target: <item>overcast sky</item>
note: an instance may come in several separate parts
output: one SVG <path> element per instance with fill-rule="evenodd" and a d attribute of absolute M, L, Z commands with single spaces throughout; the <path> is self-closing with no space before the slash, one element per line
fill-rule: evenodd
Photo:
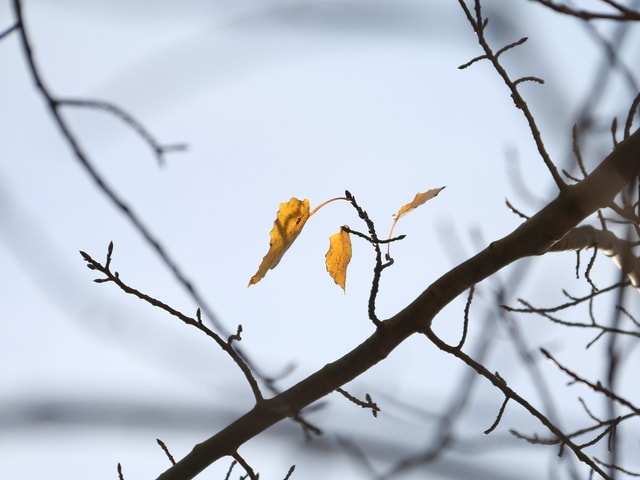
<path fill-rule="evenodd" d="M 55 96 L 103 99 L 130 111 L 162 144 L 186 143 L 187 151 L 168 153 L 162 166 L 135 132 L 106 112 L 68 107 L 63 112 L 97 170 L 135 212 L 199 290 L 228 332 L 243 324 L 242 347 L 265 373 L 276 375 L 294 367 L 278 384 L 284 389 L 355 347 L 373 331 L 366 309 L 374 257 L 370 246 L 356 239 L 345 294 L 332 282 L 323 265 L 329 237 L 343 225 L 366 230 L 346 202 L 331 204 L 314 216 L 275 270 L 249 289 L 246 284 L 265 254 L 278 205 L 293 196 L 310 200 L 312 207 L 349 189 L 385 235 L 395 212 L 418 192 L 447 185 L 437 198 L 403 218 L 395 231 L 408 237 L 392 247 L 395 264 L 382 278 L 378 309 L 380 318 L 392 316 L 447 270 L 517 226 L 521 220 L 504 207 L 505 198 L 532 214 L 554 196 L 553 183 L 537 154 L 522 115 L 490 65 L 479 63 L 461 72 L 457 67 L 481 53 L 457 1 L 154 1 L 25 1 L 26 25 L 43 78 Z M 103 259 L 110 241 L 114 242 L 113 268 L 131 285 L 193 316 L 197 307 L 131 225 L 103 196 L 74 159 L 33 86 L 16 33 L 0 41 L 0 267 L 0 320 L 0 473 L 7 478 L 116 478 L 116 462 L 122 462 L 126 479 L 154 478 L 169 465 L 154 439 L 163 439 L 177 458 L 251 407 L 252 396 L 238 368 L 203 334 L 105 284 L 95 284 L 78 251 Z M 264 478 L 283 478 L 290 464 L 299 464 L 294 478 L 373 478 L 336 438 L 350 438 L 371 458 L 379 472 L 409 454 L 425 450 L 434 438 L 434 415 L 446 409 L 466 372 L 458 363 L 417 337 L 399 348 L 390 358 L 346 387 L 358 397 L 369 392 L 383 409 L 378 420 L 334 394 L 309 419 L 325 431 L 324 437 L 307 446 L 297 425 L 285 422 L 240 450 Z M 522 85 L 552 156 L 560 166 L 568 166 L 571 126 L 583 106 L 603 56 L 602 48 L 580 23 L 554 15 L 528 2 L 484 1 L 495 48 L 528 35 L 528 42 L 502 57 L 510 74 L 542 76 L 547 83 Z M 489 478 L 513 478 L 542 478 L 557 459 L 553 450 L 531 450 L 507 434 L 514 424 L 528 433 L 544 431 L 514 405 L 492 437 L 484 435 L 503 399 L 480 380 L 458 430 L 462 442 L 448 455 L 405 478 L 468 478 L 469 472 Z M 556 255 L 508 269 L 478 288 L 469 349 L 496 317 L 488 314 L 500 286 L 514 286 L 509 296 L 558 302 L 563 287 L 584 295 L 590 287 L 575 277 L 573 255 Z M 590 335 L 566 335 L 537 319 L 523 324 L 530 347 L 551 346 L 566 359 L 579 358 Z M 505 333 L 498 327 L 487 363 L 535 399 L 535 391 Z M 632 93 L 626 80 L 614 74 L 595 110 L 602 124 L 625 114 Z M 448 341 L 458 339 L 465 299 L 461 297 L 441 313 L 435 325 Z M 557 403 L 570 426 L 586 420 L 573 390 Z M 606 134 L 587 140 L 586 162 L 593 166 L 610 147 Z M 638 34 L 634 31 L 622 53 L 628 65 L 639 65 Z M 14 23 L 10 1 L 0 0 L 0 32 Z M 223 478 L 230 462 L 224 459 L 202 478 Z M 602 262 L 603 285 L 615 276 Z"/>

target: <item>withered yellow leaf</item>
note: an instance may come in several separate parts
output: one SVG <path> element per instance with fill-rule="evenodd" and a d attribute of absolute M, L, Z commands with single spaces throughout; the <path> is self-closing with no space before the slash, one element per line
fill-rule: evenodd
<path fill-rule="evenodd" d="M 310 207 L 308 199 L 301 200 L 293 197 L 287 202 L 281 203 L 272 229 L 270 233 L 270 243 L 268 252 L 264 257 L 257 271 L 251 278 L 248 285 L 250 286 L 258 282 L 264 277 L 268 270 L 276 267 L 284 254 L 295 240 L 301 231 L 309 217 Z"/>
<path fill-rule="evenodd" d="M 393 220 L 389 234 L 389 239 L 391 239 L 396 225 L 400 218 L 412 210 L 420 206 L 440 193 L 445 187 L 439 187 L 441 188 L 430 189 L 425 192 L 417 193 L 412 201 L 402 206 L 397 213 L 393 215 Z M 387 256 L 390 256 L 390 244 L 387 245 Z"/>
<path fill-rule="evenodd" d="M 326 263 L 326 269 L 335 282 L 345 291 L 346 281 L 346 271 L 352 255 L 352 247 L 349 233 L 342 228 L 340 231 L 332 235 L 329 239 L 330 245 L 325 257 Z"/>
<path fill-rule="evenodd" d="M 441 187 L 439 188 L 431 189 L 421 193 L 417 193 L 414 198 L 410 203 L 403 205 L 397 213 L 392 217 L 397 221 L 401 217 L 410 211 L 422 205 L 422 204 L 438 195 L 445 187 Z"/>

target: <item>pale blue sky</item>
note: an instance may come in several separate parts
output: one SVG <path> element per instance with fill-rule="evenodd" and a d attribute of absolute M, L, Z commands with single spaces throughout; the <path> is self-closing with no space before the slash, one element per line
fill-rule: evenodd
<path fill-rule="evenodd" d="M 161 169 L 138 136 L 106 113 L 68 109 L 64 115 L 103 176 L 139 215 L 201 291 L 230 332 L 241 322 L 244 328 L 243 348 L 264 368 L 275 374 L 291 362 L 297 367 L 280 385 L 284 388 L 340 356 L 371 334 L 366 307 L 373 257 L 370 247 L 356 240 L 345 294 L 332 283 L 323 266 L 328 236 L 344 224 L 364 230 L 348 205 L 332 204 L 312 218 L 281 263 L 256 286 L 245 287 L 268 247 L 268 234 L 279 204 L 293 196 L 310 199 L 312 206 L 349 189 L 385 233 L 394 212 L 420 190 L 447 185 L 441 195 L 402 220 L 396 229 L 408 238 L 394 247 L 395 266 L 384 273 L 379 300 L 380 317 L 391 316 L 454 264 L 513 229 L 521 221 L 504 207 L 505 196 L 530 214 L 543 204 L 527 203 L 508 176 L 516 152 L 523 179 L 540 203 L 553 197 L 552 182 L 506 89 L 487 63 L 460 72 L 456 67 L 481 53 L 456 1 L 222 2 L 48 2 L 32 0 L 24 7 L 37 61 L 50 88 L 57 96 L 108 99 L 132 113 L 163 143 L 187 142 L 188 152 L 169 154 Z M 251 406 L 251 395 L 236 367 L 203 335 L 105 285 L 95 285 L 77 250 L 103 258 L 109 241 L 115 241 L 114 267 L 128 283 L 192 315 L 196 307 L 140 238 L 95 188 L 73 159 L 33 89 L 15 34 L 0 42 L 0 128 L 4 161 L 0 162 L 0 251 L 3 333 L 0 344 L 0 473 L 9 478 L 115 478 L 115 464 L 122 461 L 127 479 L 152 478 L 168 466 L 154 439 L 163 438 L 177 457 Z M 523 85 L 552 155 L 562 165 L 569 149 L 570 127 L 601 53 L 577 22 L 557 17 L 526 2 L 486 1 L 496 48 L 526 35 L 530 42 L 503 56 L 510 73 L 544 77 L 546 86 Z M 356 394 L 371 393 L 384 410 L 378 420 L 333 395 L 326 409 L 309 417 L 326 430 L 327 449 L 337 451 L 335 436 L 353 433 L 381 449 L 396 448 L 380 464 L 416 450 L 429 440 L 432 423 L 399 407 L 402 401 L 436 414 L 461 377 L 461 366 L 420 339 L 411 339 L 386 361 L 347 387 Z M 433 475 L 461 475 L 470 465 L 480 470 L 500 462 L 502 473 L 541 478 L 554 458 L 553 452 L 539 450 L 523 474 L 520 444 L 509 440 L 506 429 L 515 424 L 529 432 L 541 429 L 514 406 L 493 438 L 482 435 L 503 399 L 481 381 L 469 413 L 462 421 L 464 436 L 485 446 L 504 441 L 516 446 L 478 456 L 456 453 L 430 467 Z M 282 478 L 291 463 L 299 464 L 295 478 L 369 478 L 356 461 L 343 453 L 330 454 L 319 473 L 314 458 L 297 445 L 296 425 L 284 424 L 241 449 L 250 463 L 266 478 Z M 559 299 L 561 287 L 588 288 L 574 277 L 572 255 L 540 260 L 515 296 Z M 107 415 L 115 405 L 210 410 L 211 419 L 200 426 L 153 425 L 132 427 Z M 16 414 L 40 401 L 54 405 L 68 400 L 104 406 L 105 423 L 38 423 Z M 562 337 L 537 319 L 526 326 L 530 345 L 554 345 L 561 352 L 583 352 L 583 339 Z M 489 364 L 525 390 L 531 389 L 505 336 L 496 345 Z M 459 298 L 436 321 L 452 340 L 458 334 L 464 301 Z M 496 285 L 489 282 L 479 289 L 474 326 L 481 326 Z M 618 87 L 601 110 L 610 115 L 626 112 L 628 92 Z M 11 24 L 10 1 L 0 1 L 0 31 Z M 593 141 L 585 157 L 593 163 L 609 143 Z M 229 463 L 225 461 L 202 478 L 222 478 Z M 565 407 L 581 419 L 575 394 L 570 393 Z M 638 50 L 622 52 L 638 62 Z"/>

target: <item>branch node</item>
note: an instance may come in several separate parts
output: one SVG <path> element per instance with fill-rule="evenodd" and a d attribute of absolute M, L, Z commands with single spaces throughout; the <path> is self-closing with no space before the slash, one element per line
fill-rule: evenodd
<path fill-rule="evenodd" d="M 4 39 L 4 38 L 20 28 L 20 24 L 21 23 L 17 22 L 15 24 L 5 30 L 1 32 L 0 33 L 0 40 Z"/>

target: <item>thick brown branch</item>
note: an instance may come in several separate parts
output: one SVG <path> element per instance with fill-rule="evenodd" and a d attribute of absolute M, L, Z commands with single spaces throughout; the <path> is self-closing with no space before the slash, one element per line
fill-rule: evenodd
<path fill-rule="evenodd" d="M 621 143 L 585 180 L 562 190 L 557 198 L 507 236 L 491 244 L 484 250 L 439 278 L 408 306 L 389 320 L 383 322 L 367 340 L 337 361 L 328 364 L 307 378 L 272 399 L 261 401 L 250 411 L 209 439 L 195 446 L 191 452 L 174 466 L 158 477 L 159 480 L 191 479 L 220 457 L 231 455 L 245 442 L 285 418 L 295 415 L 302 409 L 358 376 L 382 360 L 404 340 L 416 332 L 427 332 L 435 315 L 461 293 L 518 259 L 547 252 L 584 218 L 611 203 L 616 194 L 640 172 L 640 131 L 636 131 L 633 135 Z"/>

